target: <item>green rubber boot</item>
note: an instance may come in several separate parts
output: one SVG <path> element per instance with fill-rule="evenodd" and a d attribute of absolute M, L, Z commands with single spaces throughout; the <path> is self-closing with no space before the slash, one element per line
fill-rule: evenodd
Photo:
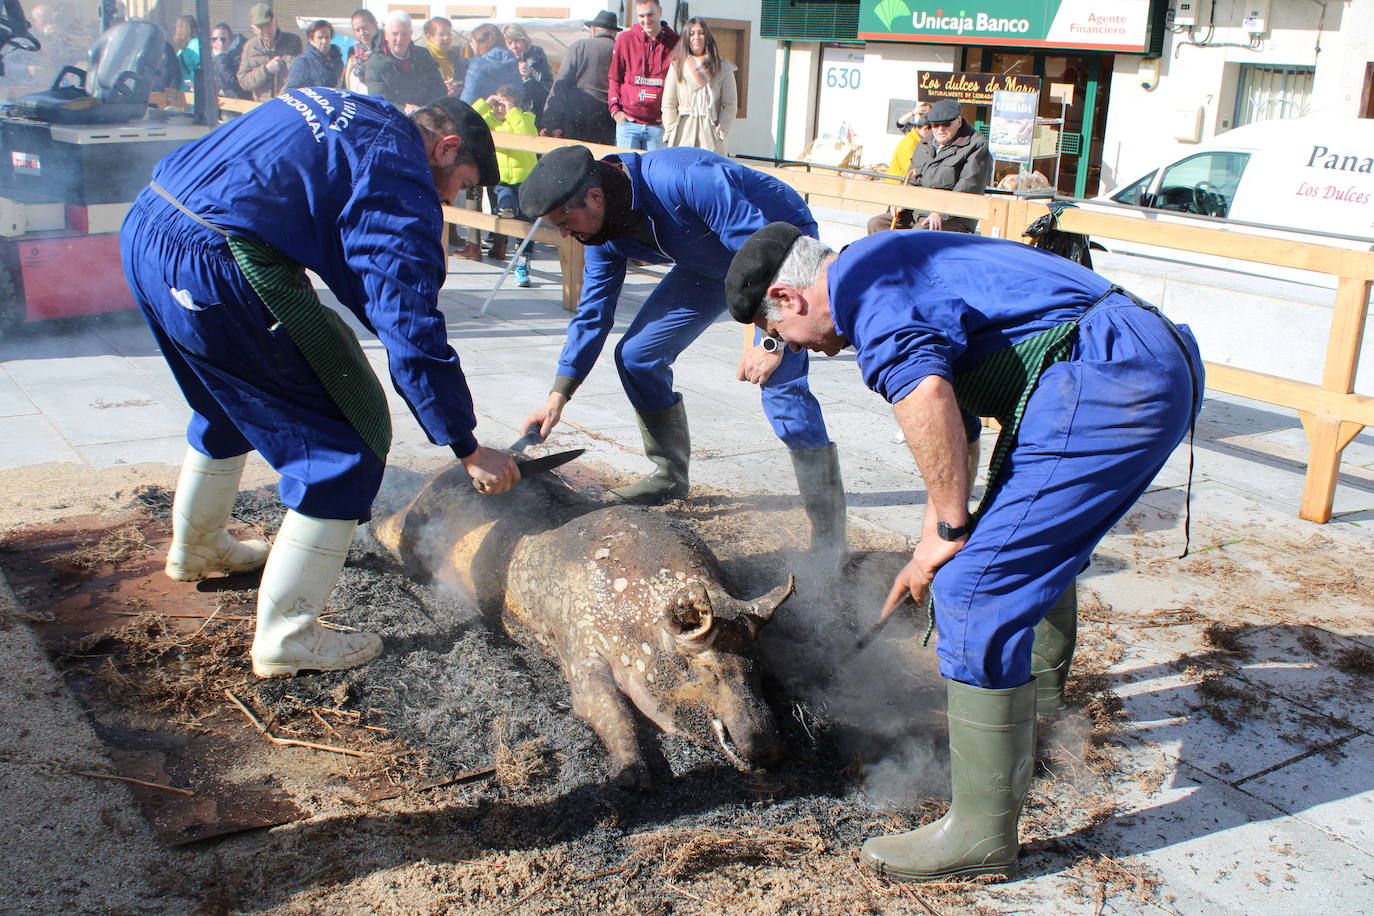
<path fill-rule="evenodd" d="M 802 501 L 812 529 L 810 551 L 812 558 L 830 574 L 836 573 L 842 568 L 847 552 L 846 527 L 846 498 L 839 465 L 837 448 L 833 443 L 824 447 L 789 451 Z"/>
<path fill-rule="evenodd" d="M 637 411 L 646 456 L 656 465 L 656 470 L 633 484 L 610 491 L 612 500 L 643 505 L 658 505 L 672 500 L 686 497 L 688 490 L 688 471 L 690 456 L 690 437 L 684 403 L 680 397 L 676 404 L 662 411 Z"/>
<path fill-rule="evenodd" d="M 948 715 L 952 797 L 951 809 L 939 820 L 909 832 L 871 839 L 862 846 L 863 862 L 880 874 L 897 880 L 926 881 L 985 874 L 1013 875 L 1019 851 L 1017 825 L 1034 767 L 1036 682 L 1011 689 L 983 689 L 948 680 Z"/>
<path fill-rule="evenodd" d="M 1076 644 L 1077 614 L 1077 592 L 1075 579 L 1056 603 L 1035 628 L 1032 655 L 1032 674 L 1037 684 L 1037 713 L 1047 719 L 1056 719 L 1069 709 L 1064 697 L 1065 686 Z"/>

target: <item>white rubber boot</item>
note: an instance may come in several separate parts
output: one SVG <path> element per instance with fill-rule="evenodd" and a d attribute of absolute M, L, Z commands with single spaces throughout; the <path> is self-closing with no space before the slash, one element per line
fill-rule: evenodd
<path fill-rule="evenodd" d="M 175 493 L 173 505 L 173 538 L 165 568 L 166 574 L 177 581 L 197 581 L 218 573 L 229 574 L 254 570 L 263 566 L 270 548 L 264 540 L 237 541 L 226 529 L 247 455 L 223 459 L 211 459 L 193 448 L 188 448 Z"/>
<path fill-rule="evenodd" d="M 317 620 L 342 570 L 357 522 L 352 520 L 319 519 L 288 510 L 275 541 L 260 584 L 255 637 L 251 651 L 253 672 L 260 677 L 289 677 L 303 670 L 340 670 L 360 666 L 376 658 L 382 650 L 382 639 L 371 633 L 344 633 L 320 626 Z"/>

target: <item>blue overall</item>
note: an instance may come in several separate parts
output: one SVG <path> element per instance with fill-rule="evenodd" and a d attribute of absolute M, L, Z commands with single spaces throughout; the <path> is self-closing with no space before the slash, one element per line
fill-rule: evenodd
<path fill-rule="evenodd" d="M 1052 364 L 1040 378 L 994 492 L 964 547 L 936 573 L 932 587 L 942 676 L 982 688 L 1015 688 L 1029 681 L 1034 627 L 1089 561 L 1093 549 L 1139 497 L 1185 435 L 1201 402 L 1202 363 L 1192 333 L 1120 294 L 1101 276 L 1058 256 L 1014 242 L 938 232 L 904 231 L 879 233 L 850 245 L 829 268 L 828 287 L 835 328 L 853 344 L 865 384 L 894 404 L 931 374 L 950 380 L 981 357 L 1062 322 L 1074 320 L 1102 299 L 1080 323 L 1069 360 Z"/>
<path fill-rule="evenodd" d="M 319 276 L 347 309 L 377 336 L 387 351 L 391 379 L 431 441 L 466 454 L 475 449 L 473 404 L 457 356 L 449 345 L 437 298 L 445 273 L 440 204 L 419 132 L 401 113 L 380 99 L 329 89 L 299 89 L 272 100 L 170 154 L 155 169 L 153 179 L 188 209 L 223 230 L 268 245 Z M 123 263 L 128 285 L 193 412 L 187 433 L 190 446 L 215 459 L 257 450 L 281 475 L 280 498 L 287 507 L 318 518 L 368 519 L 384 467 L 340 412 L 300 353 L 249 286 L 222 235 L 183 214 L 149 188 L 137 197 L 120 231 Z"/>
<path fill-rule="evenodd" d="M 676 358 L 726 310 L 724 280 L 734 255 L 753 232 L 773 221 L 787 221 L 815 238 L 818 226 L 800 196 L 782 182 L 710 152 L 689 146 L 608 157 L 625 165 L 633 190 L 632 208 L 641 213 L 657 245 L 652 247 L 628 237 L 587 248 L 581 302 L 570 324 L 556 374 L 581 381 L 592 369 L 609 335 L 629 259 L 674 266 L 647 299 L 615 348 L 616 362 L 622 384 L 634 409 L 649 412 L 670 409 L 679 399 L 673 390 L 672 366 Z M 764 411 L 776 435 L 791 449 L 819 448 L 830 444 L 821 410 L 807 383 L 808 354 L 786 352 L 781 364 L 760 389 Z"/>

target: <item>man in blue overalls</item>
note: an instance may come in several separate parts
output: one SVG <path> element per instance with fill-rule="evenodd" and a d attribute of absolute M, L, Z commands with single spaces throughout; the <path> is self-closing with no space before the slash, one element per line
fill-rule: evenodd
<path fill-rule="evenodd" d="M 433 443 L 450 446 L 480 490 L 501 493 L 520 478 L 510 456 L 476 443 L 473 404 L 436 300 L 446 273 L 441 206 L 467 188 L 498 181 L 492 138 L 480 116 L 458 100 L 442 99 L 407 118 L 385 101 L 334 89 L 299 89 L 275 98 L 163 159 L 126 217 L 120 240 L 127 281 L 193 413 L 188 429 L 189 447 L 175 496 L 167 575 L 185 581 L 263 567 L 251 661 L 261 677 L 354 667 L 377 657 L 383 647 L 377 635 L 326 630 L 317 619 L 340 574 L 356 524 L 369 518 L 382 475 L 391 434 L 386 398 L 353 333 L 314 293 L 302 270 L 311 269 L 387 350 L 392 381 Z M 247 452 L 256 449 L 281 476 L 280 497 L 288 510 L 274 544 L 236 540 L 225 530 Z"/>
<path fill-rule="evenodd" d="M 522 185 L 520 205 L 528 218 L 539 218 L 587 245 L 582 296 L 558 364 L 556 377 L 547 401 L 524 422 L 547 435 L 558 422 L 566 403 L 592 368 L 609 335 L 629 259 L 674 266 L 638 311 L 614 352 L 623 387 L 637 414 L 647 456 L 657 468 L 642 480 L 611 492 L 613 498 L 630 503 L 655 504 L 687 496 L 690 441 L 683 397 L 674 391 L 672 365 L 680 353 L 726 310 L 723 281 L 733 255 L 752 233 L 772 221 L 785 221 L 807 236 L 815 235 L 818 227 L 800 196 L 782 182 L 707 151 L 688 147 L 609 156 L 598 162 L 585 147 L 563 147 L 545 156 Z M 808 387 L 806 353 L 788 352 L 766 337 L 742 357 L 738 377 L 761 384 L 763 408 L 774 431 L 789 448 L 804 505 L 812 526 L 812 549 L 834 564 L 844 555 L 845 501 L 836 447 L 829 440 L 819 403 Z"/>
<path fill-rule="evenodd" d="M 775 223 L 757 233 L 737 254 L 726 282 L 732 314 L 793 347 L 832 355 L 851 345 L 865 383 L 892 404 L 928 491 L 922 538 L 892 587 L 883 618 L 909 594 L 919 605 L 932 595 L 941 674 L 947 679 L 953 801 L 946 816 L 915 831 L 868 840 L 862 853 L 870 866 L 892 877 L 917 880 L 1012 871 L 1017 857 L 1017 822 L 1033 768 L 1036 713 L 1051 716 L 1063 708 L 1063 685 L 1073 647 L 1076 606 L 1066 599 L 1095 546 L 1143 492 L 1192 424 L 1201 402 L 1203 369 L 1192 334 L 1151 307 L 1076 263 L 1016 242 L 926 231 L 886 232 L 856 242 L 837 254 L 785 224 Z M 971 517 L 962 410 L 999 419 L 1004 429 L 992 456 L 987 495 Z"/>

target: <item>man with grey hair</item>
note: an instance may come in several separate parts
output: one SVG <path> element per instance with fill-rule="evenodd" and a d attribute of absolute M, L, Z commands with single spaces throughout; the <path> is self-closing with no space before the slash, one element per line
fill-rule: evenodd
<path fill-rule="evenodd" d="M 1012 873 L 1018 856 L 1017 823 L 1033 769 L 1036 715 L 1059 715 L 1076 629 L 1075 577 L 1086 567 L 1096 544 L 1129 509 L 1189 430 L 1201 401 L 1203 366 L 1191 333 L 1143 301 L 1069 260 L 1016 242 L 924 231 L 884 232 L 859 240 L 837 254 L 785 223 L 771 223 L 740 247 L 727 276 L 728 305 L 737 321 L 754 324 L 789 347 L 834 355 L 852 345 L 864 383 L 891 403 L 926 486 L 928 505 L 913 559 L 897 574 L 882 612 L 883 620 L 907 597 L 932 608 L 940 670 L 947 682 L 953 803 L 944 818 L 911 832 L 868 840 L 862 851 L 868 865 L 884 875 L 907 880 L 934 880 L 960 875 Z M 982 503 L 971 515 L 962 413 L 997 417 L 1002 425 Z"/>
<path fill-rule="evenodd" d="M 447 88 L 432 55 L 423 49 L 416 50 L 413 43 L 413 25 L 410 14 L 394 9 L 387 18 L 381 43 L 381 53 L 370 56 L 364 66 L 364 77 L 370 95 L 379 96 L 407 113 L 412 112 L 447 94 Z"/>

